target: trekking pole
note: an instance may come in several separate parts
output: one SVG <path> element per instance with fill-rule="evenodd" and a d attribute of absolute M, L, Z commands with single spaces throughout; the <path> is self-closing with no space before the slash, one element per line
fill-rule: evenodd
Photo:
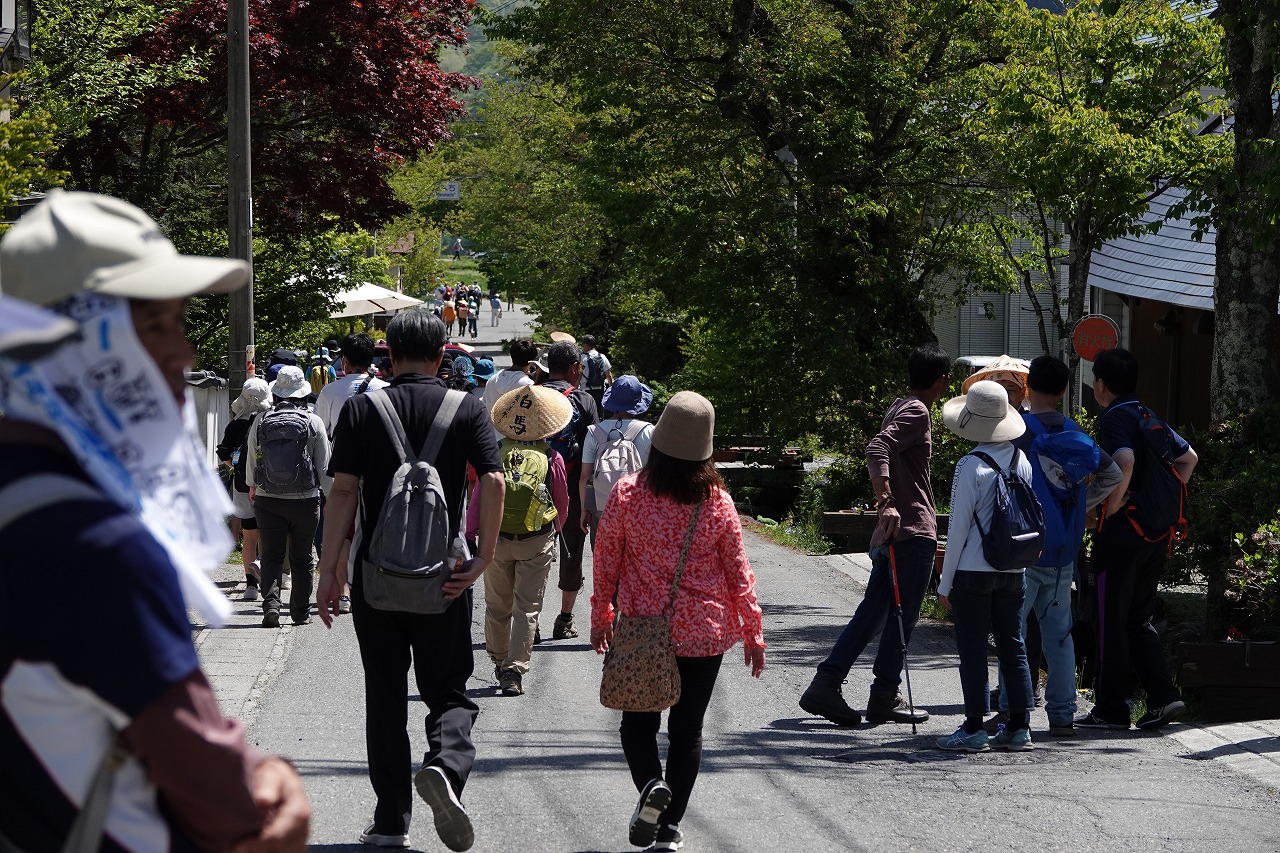
<path fill-rule="evenodd" d="M 912 721 L 912 729 L 913 735 L 917 734 L 917 725 L 915 719 L 914 706 L 907 653 L 907 642 L 905 636 L 904 620 L 901 602 L 898 574 L 896 563 L 896 550 L 891 539 L 888 545 L 895 606 L 903 655 L 903 664 L 908 697 L 908 703 Z"/>

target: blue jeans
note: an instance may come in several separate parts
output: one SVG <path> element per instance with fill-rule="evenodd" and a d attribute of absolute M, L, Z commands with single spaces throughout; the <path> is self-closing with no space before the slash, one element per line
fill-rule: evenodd
<path fill-rule="evenodd" d="M 1075 653 L 1072 635 L 1071 588 L 1074 575 L 1074 562 L 1058 568 L 1037 566 L 1027 569 L 1025 574 L 1026 588 L 1021 614 L 1021 631 L 1025 638 L 1029 613 L 1034 609 L 1041 630 L 1042 652 L 1049 671 L 1045 694 L 1047 715 L 1051 724 L 1070 724 L 1076 711 Z M 1008 713 L 1009 706 L 1004 687 L 1004 679 L 1002 671 L 999 680 L 1001 693 L 1000 710 Z"/>
<path fill-rule="evenodd" d="M 989 703 L 987 644 L 988 633 L 994 636 L 1000 670 L 1005 684 L 1012 686 L 1007 692 L 1013 728 L 1024 726 L 1033 705 L 1032 691 L 1020 620 L 1026 583 L 1022 572 L 956 571 L 950 596 L 954 620 L 966 720 L 982 720 Z"/>
<path fill-rule="evenodd" d="M 836 642 L 828 657 L 818 668 L 844 679 L 871 639 L 879 634 L 879 647 L 873 667 L 872 693 L 896 694 L 901 681 L 904 655 L 896 617 L 890 618 L 895 606 L 888 544 L 883 544 L 871 550 L 872 568 L 863 600 Z M 923 537 L 912 537 L 893 544 L 902 605 L 902 627 L 908 644 L 919 614 L 921 605 L 933 571 L 936 540 Z"/>

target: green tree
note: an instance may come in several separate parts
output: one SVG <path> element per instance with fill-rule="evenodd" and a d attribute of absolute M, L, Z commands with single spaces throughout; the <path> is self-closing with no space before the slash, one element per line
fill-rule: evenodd
<path fill-rule="evenodd" d="M 1092 3 L 1075 2 L 1062 15 L 1020 7 L 1008 16 L 1006 61 L 992 73 L 989 109 L 992 178 L 1012 190 L 1012 207 L 1024 223 L 1033 249 L 1015 259 L 1018 266 L 1043 281 L 1057 282 L 1057 263 L 1069 264 L 1069 283 L 1065 305 L 1053 286 L 1046 292 L 1030 287 L 1031 275 L 1025 277 L 1038 314 L 1044 352 L 1056 355 L 1059 339 L 1069 338 L 1073 325 L 1084 315 L 1092 253 L 1107 240 L 1138 231 L 1150 202 L 1171 186 L 1200 186 L 1223 169 L 1229 155 L 1229 141 L 1219 134 L 1200 132 L 1208 117 L 1222 109 L 1220 100 L 1205 93 L 1220 88 L 1224 69 L 1216 25 L 1207 17 L 1208 6 L 1197 2 Z M 1073 368 L 1080 358 L 1071 353 Z"/>
<path fill-rule="evenodd" d="M 1005 2 L 895 1 L 870 4 L 800 0 L 747 0 L 670 4 L 641 0 L 621 5 L 569 0 L 519 9 L 490 32 L 523 43 L 516 76 L 556 86 L 573 100 L 572 145 L 560 161 L 571 163 L 565 205 L 582 198 L 604 227 L 574 232 L 561 228 L 559 241 L 583 269 L 571 286 L 660 294 L 662 308 L 684 326 L 688 364 L 679 378 L 715 398 L 728 429 L 748 427 L 784 438 L 816 430 L 842 436 L 841 402 L 862 397 L 886 374 L 899 375 L 903 349 L 930 336 L 928 291 L 963 292 L 974 284 L 1016 286 L 985 213 L 996 202 L 973 161 L 979 84 L 999 45 L 995 37 L 1008 10 Z M 616 306 L 597 303 L 610 337 Z"/>

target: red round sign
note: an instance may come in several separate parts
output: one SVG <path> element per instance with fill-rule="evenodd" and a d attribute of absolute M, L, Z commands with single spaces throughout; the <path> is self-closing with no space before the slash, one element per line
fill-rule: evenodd
<path fill-rule="evenodd" d="M 1084 317 L 1077 323 L 1072 339 L 1074 349 L 1082 359 L 1093 362 L 1101 352 L 1117 348 L 1119 344 L 1119 333 L 1117 324 L 1108 316 L 1095 314 Z"/>

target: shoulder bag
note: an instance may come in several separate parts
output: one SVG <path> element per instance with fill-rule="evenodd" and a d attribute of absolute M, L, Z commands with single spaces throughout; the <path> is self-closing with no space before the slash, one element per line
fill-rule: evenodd
<path fill-rule="evenodd" d="M 693 509 L 667 605 L 660 616 L 619 616 L 612 641 L 604 659 L 600 695 L 601 704 L 611 709 L 638 712 L 657 712 L 669 708 L 679 700 L 682 691 L 674 644 L 671 638 L 671 624 L 678 587 L 684 571 L 693 536 L 702 507 L 700 502 Z"/>

